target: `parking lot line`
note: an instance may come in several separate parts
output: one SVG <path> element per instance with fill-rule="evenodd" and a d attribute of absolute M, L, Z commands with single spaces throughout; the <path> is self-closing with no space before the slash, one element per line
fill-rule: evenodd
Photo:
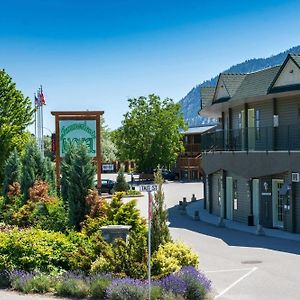
<path fill-rule="evenodd" d="M 244 275 L 240 277 L 240 278 L 235 281 L 220 293 L 216 296 L 215 297 L 214 299 L 217 299 L 222 296 L 226 293 L 236 285 L 244 279 L 250 275 L 258 269 L 257 267 L 253 267 L 251 270 Z"/>
<path fill-rule="evenodd" d="M 242 271 L 248 271 L 254 269 L 252 268 L 237 268 L 235 269 L 229 269 L 219 270 L 203 271 L 206 273 L 216 273 L 227 272 Z"/>

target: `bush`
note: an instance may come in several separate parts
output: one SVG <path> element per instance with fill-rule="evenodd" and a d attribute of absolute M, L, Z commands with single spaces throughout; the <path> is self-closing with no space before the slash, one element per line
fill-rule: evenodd
<path fill-rule="evenodd" d="M 3 288 L 8 288 L 10 285 L 10 279 L 9 272 L 7 270 L 3 270 L 1 271 L 0 272 L 0 289 Z"/>
<path fill-rule="evenodd" d="M 197 300 L 204 299 L 206 295 L 211 289 L 211 281 L 201 272 L 190 266 L 182 268 L 178 273 L 177 276 L 181 278 L 186 284 L 187 288 L 186 292 L 185 297 L 188 300 Z"/>
<path fill-rule="evenodd" d="M 111 284 L 108 288 L 106 292 L 106 296 L 108 300 L 140 300 L 145 298 L 147 293 L 147 283 L 144 282 L 139 280 L 135 280 L 130 278 L 123 278 L 121 279 L 114 279 Z"/>
<path fill-rule="evenodd" d="M 115 185 L 114 184 L 113 191 L 116 192 L 127 192 L 129 190 L 129 186 L 125 178 L 124 173 L 124 168 L 125 167 L 121 166 L 118 172 L 118 173 Z"/>
<path fill-rule="evenodd" d="M 137 190 L 133 190 L 131 189 L 127 191 L 126 194 L 128 196 L 140 196 L 141 194 L 141 192 Z"/>
<path fill-rule="evenodd" d="M 112 281 L 112 280 L 111 276 L 106 275 L 100 275 L 102 276 L 97 276 L 93 278 L 92 279 L 90 287 L 90 292 L 92 297 L 98 299 L 105 299 L 106 291 L 107 289 L 110 285 Z"/>
<path fill-rule="evenodd" d="M 32 280 L 34 276 L 34 274 L 30 272 L 27 272 L 19 270 L 15 270 L 11 272 L 10 273 L 10 281 L 12 289 L 25 293 L 28 293 L 32 291 Z"/>
<path fill-rule="evenodd" d="M 91 242 L 82 236 L 75 233 L 67 235 L 57 232 L 50 232 L 34 228 L 23 230 L 13 229 L 0 232 L 0 269 L 10 269 L 8 270 L 19 269 L 29 271 L 39 270 L 46 273 L 57 272 L 64 270 L 77 269 L 75 268 L 82 267 L 88 270 L 93 260 L 95 260 L 97 243 Z"/>
<path fill-rule="evenodd" d="M 83 298 L 88 296 L 89 294 L 89 284 L 84 279 L 74 278 L 68 278 L 61 281 L 60 281 L 56 284 L 55 291 L 58 296 L 68 297 Z"/>
<path fill-rule="evenodd" d="M 152 268 L 153 274 L 159 277 L 168 275 L 176 271 L 185 266 L 192 266 L 197 267 L 199 263 L 198 255 L 192 251 L 192 249 L 180 242 L 169 242 L 160 246 L 158 250 L 153 254 L 152 263 Z"/>

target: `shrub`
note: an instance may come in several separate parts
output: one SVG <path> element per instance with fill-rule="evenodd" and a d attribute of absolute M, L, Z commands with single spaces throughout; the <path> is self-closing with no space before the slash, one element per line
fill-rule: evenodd
<path fill-rule="evenodd" d="M 211 281 L 203 274 L 205 273 L 200 272 L 193 267 L 190 266 L 182 268 L 178 273 L 177 276 L 181 278 L 186 283 L 187 287 L 185 298 L 188 300 L 197 300 L 204 299 L 206 294 L 211 290 Z"/>
<path fill-rule="evenodd" d="M 112 280 L 111 276 L 107 275 L 102 275 L 98 276 L 95 276 L 91 281 L 90 290 L 91 296 L 97 299 L 105 299 L 106 291 L 107 289 L 110 285 L 112 281 Z"/>
<path fill-rule="evenodd" d="M 12 289 L 25 293 L 28 293 L 32 291 L 32 280 L 34 276 L 34 273 L 20 270 L 15 270 L 11 272 L 10 273 L 10 281 Z"/>
<path fill-rule="evenodd" d="M 151 223 L 151 251 L 152 253 L 158 250 L 159 246 L 166 243 L 171 241 L 171 237 L 167 223 L 168 219 L 168 213 L 164 201 L 164 195 L 162 187 L 163 179 L 160 168 L 155 174 L 155 182 L 158 186 L 158 190 L 155 194 L 153 204 L 153 211 L 152 215 L 153 215 Z"/>
<path fill-rule="evenodd" d="M 91 273 L 106 273 L 114 271 L 114 267 L 110 261 L 103 256 L 101 256 L 97 258 L 96 261 L 93 262 L 91 266 Z"/>
<path fill-rule="evenodd" d="M 152 265 L 153 275 L 159 276 L 159 277 L 167 275 L 175 271 L 177 271 L 184 266 L 192 266 L 197 267 L 199 262 L 198 261 L 198 255 L 192 251 L 192 249 L 180 242 L 170 242 L 160 246 L 158 250 L 153 255 L 152 261 Z"/>
<path fill-rule="evenodd" d="M 94 185 L 95 178 L 96 172 L 95 166 L 92 161 L 88 154 L 86 145 L 81 144 L 76 147 L 70 147 L 67 152 L 74 152 L 66 155 L 68 159 L 63 162 L 63 166 L 64 172 L 62 172 L 62 176 L 66 176 L 66 178 L 62 178 L 62 184 L 64 184 L 63 191 L 63 197 L 66 197 L 65 201 L 67 202 L 69 209 L 69 218 L 70 224 L 78 230 L 80 229 L 80 224 L 90 212 L 90 207 L 86 201 L 86 197 L 89 189 L 93 189 Z"/>
<path fill-rule="evenodd" d="M 89 286 L 87 282 L 83 279 L 71 278 L 58 282 L 55 288 L 56 293 L 58 296 L 62 296 L 79 298 L 83 298 L 88 296 L 89 294 Z"/>
<path fill-rule="evenodd" d="M 125 178 L 124 173 L 124 168 L 125 167 L 121 166 L 118 172 L 118 173 L 115 185 L 114 184 L 113 191 L 116 192 L 125 192 L 129 190 L 129 186 Z"/>
<path fill-rule="evenodd" d="M 9 272 L 6 270 L 1 270 L 0 273 L 0 289 L 3 288 L 8 288 L 10 285 L 10 279 Z"/>
<path fill-rule="evenodd" d="M 24 204 L 27 200 L 29 195 L 28 193 L 29 189 L 37 179 L 43 179 L 44 171 L 44 167 L 42 158 L 40 153 L 35 143 L 28 143 L 26 146 L 24 156 L 22 160 L 23 169 L 22 170 L 22 192 L 24 196 Z"/>
<path fill-rule="evenodd" d="M 114 279 L 111 284 L 108 288 L 106 292 L 106 296 L 108 300 L 140 300 L 145 298 L 146 297 L 147 289 L 147 285 L 144 281 L 131 279 L 132 278 L 123 278 L 121 279 Z"/>
<path fill-rule="evenodd" d="M 23 230 L 13 229 L 0 232 L 0 269 L 10 269 L 8 270 L 19 269 L 29 271 L 39 270 L 47 273 L 56 272 L 63 270 L 75 269 L 79 266 L 85 266 L 86 269 L 89 269 L 91 263 L 96 255 L 87 239 L 85 239 L 81 236 L 79 236 L 75 239 L 75 234 L 67 236 L 58 232 L 50 232 L 34 228 Z M 81 252 L 86 253 L 85 256 L 81 256 Z"/>
<path fill-rule="evenodd" d="M 127 191 L 126 194 L 128 196 L 140 196 L 141 194 L 141 192 L 137 190 L 133 190 L 131 189 Z"/>
<path fill-rule="evenodd" d="M 7 160 L 5 164 L 4 170 L 3 191 L 3 195 L 6 195 L 9 190 L 9 185 L 11 185 L 16 182 L 20 182 L 21 180 L 21 164 L 18 152 L 15 148 L 11 153 Z"/>

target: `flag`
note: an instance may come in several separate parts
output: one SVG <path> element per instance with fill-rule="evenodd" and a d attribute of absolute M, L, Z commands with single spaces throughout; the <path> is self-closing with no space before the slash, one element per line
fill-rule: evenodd
<path fill-rule="evenodd" d="M 38 97 L 37 98 L 36 94 L 34 94 L 35 106 L 38 106 L 39 102 Z"/>
<path fill-rule="evenodd" d="M 40 105 L 45 105 L 46 103 L 45 102 L 45 98 L 43 93 L 42 88 L 40 88 L 39 97 L 40 101 Z"/>

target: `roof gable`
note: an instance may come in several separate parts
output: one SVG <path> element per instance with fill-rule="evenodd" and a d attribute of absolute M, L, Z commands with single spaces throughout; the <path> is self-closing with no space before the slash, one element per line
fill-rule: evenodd
<path fill-rule="evenodd" d="M 300 84 L 300 69 L 298 65 L 291 59 L 289 59 L 284 66 L 280 71 L 275 81 L 272 86 L 273 87 L 285 86 L 290 85 Z"/>
<path fill-rule="evenodd" d="M 213 102 L 215 102 L 222 99 L 229 99 L 230 97 L 229 91 L 227 89 L 222 77 L 222 74 L 220 74 L 218 80 L 213 99 Z"/>
<path fill-rule="evenodd" d="M 300 56 L 298 55 L 293 54 L 289 54 L 284 62 L 281 66 L 273 81 L 270 86 L 269 91 L 270 92 L 276 92 L 280 91 L 289 87 L 296 87 L 300 85 Z"/>
<path fill-rule="evenodd" d="M 215 93 L 213 100 L 213 102 L 219 102 L 227 100 L 233 96 L 243 81 L 246 76 L 246 74 L 237 74 L 225 73 L 221 73 L 219 76 L 217 85 Z"/>

